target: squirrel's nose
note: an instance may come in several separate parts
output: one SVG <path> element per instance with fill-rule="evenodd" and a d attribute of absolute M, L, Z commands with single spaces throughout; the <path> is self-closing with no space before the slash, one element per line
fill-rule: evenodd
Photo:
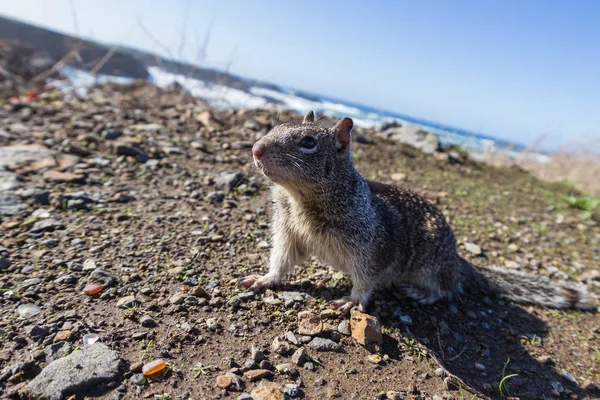
<path fill-rule="evenodd" d="M 257 142 L 257 143 L 254 144 L 252 150 L 253 156 L 257 159 L 261 159 L 259 158 L 263 155 L 264 149 L 263 145 Z"/>

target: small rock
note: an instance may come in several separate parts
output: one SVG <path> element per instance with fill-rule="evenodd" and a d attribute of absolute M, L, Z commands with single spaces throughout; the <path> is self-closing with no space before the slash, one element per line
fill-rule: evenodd
<path fill-rule="evenodd" d="M 301 392 L 300 387 L 299 385 L 295 384 L 289 384 L 289 383 L 284 385 L 282 389 L 284 394 L 293 398 L 299 396 L 300 392 Z"/>
<path fill-rule="evenodd" d="M 371 354 L 367 356 L 367 361 L 368 361 L 373 364 L 375 364 L 377 365 L 382 363 L 383 361 L 382 357 L 377 354 Z"/>
<path fill-rule="evenodd" d="M 484 371 L 486 370 L 485 366 L 483 364 L 479 363 L 475 363 L 474 366 L 477 370 Z"/>
<path fill-rule="evenodd" d="M 354 309 L 351 312 L 350 320 L 352 337 L 360 344 L 372 351 L 382 344 L 383 339 L 382 334 L 381 325 L 379 321 L 376 317 L 363 313 Z"/>
<path fill-rule="evenodd" d="M 445 377 L 446 375 L 446 373 L 444 369 L 442 368 L 437 368 L 435 371 L 435 375 L 438 377 Z"/>
<path fill-rule="evenodd" d="M 51 170 L 44 172 L 43 177 L 46 181 L 61 183 L 59 182 L 70 183 L 80 183 L 84 181 L 85 177 L 84 175 L 67 172 L 63 172 L 54 170 Z"/>
<path fill-rule="evenodd" d="M 216 377 L 216 383 L 217 387 L 225 389 L 230 388 L 228 387 L 232 384 L 232 380 L 230 377 L 221 375 Z"/>
<path fill-rule="evenodd" d="M 342 334 L 347 336 L 351 335 L 350 322 L 349 320 L 345 319 L 338 324 L 337 331 Z"/>
<path fill-rule="evenodd" d="M 181 292 L 177 292 L 169 298 L 169 302 L 172 304 L 182 304 L 189 295 L 187 293 Z"/>
<path fill-rule="evenodd" d="M 31 339 L 36 340 L 40 340 L 47 336 L 50 333 L 49 329 L 42 327 L 38 325 L 32 325 L 25 328 L 26 333 Z"/>
<path fill-rule="evenodd" d="M 285 335 L 285 339 L 291 343 L 297 346 L 301 343 L 299 341 L 293 332 L 289 331 L 287 331 Z"/>
<path fill-rule="evenodd" d="M 386 392 L 386 399 L 391 400 L 401 400 L 402 398 L 399 392 L 395 391 L 390 391 Z"/>
<path fill-rule="evenodd" d="M 210 318 L 206 320 L 207 327 L 209 330 L 214 331 L 218 328 L 219 325 L 216 319 L 217 318 Z"/>
<path fill-rule="evenodd" d="M 6 270 L 10 267 L 11 263 L 10 259 L 4 257 L 0 257 L 0 270 Z"/>
<path fill-rule="evenodd" d="M 64 224 L 54 219 L 44 219 L 46 220 L 37 221 L 29 231 L 33 233 L 46 232 L 51 232 L 57 229 L 64 229 Z"/>
<path fill-rule="evenodd" d="M 307 335 L 314 336 L 320 334 L 323 330 L 323 323 L 321 319 L 315 314 L 309 311 L 303 311 L 298 314 L 298 333 L 302 335 Z"/>
<path fill-rule="evenodd" d="M 251 359 L 258 363 L 259 362 L 266 359 L 266 357 L 263 351 L 260 349 L 254 346 L 252 346 L 251 351 Z"/>
<path fill-rule="evenodd" d="M 104 269 L 100 267 L 94 269 L 89 276 L 89 280 L 96 283 L 100 284 L 104 288 L 106 288 L 114 285 L 117 281 L 116 277 Z M 91 260 L 86 260 L 83 265 L 83 270 L 88 270 L 92 265 L 88 263 L 86 267 L 86 262 L 88 262 Z"/>
<path fill-rule="evenodd" d="M 554 394 L 558 396 L 562 393 L 564 392 L 564 388 L 562 384 L 561 383 L 557 381 L 554 381 L 550 383 L 553 389 Z"/>
<path fill-rule="evenodd" d="M 298 375 L 298 370 L 296 369 L 294 364 L 290 363 L 281 363 L 283 364 L 279 364 L 275 367 L 278 372 L 284 374 L 294 377 Z"/>
<path fill-rule="evenodd" d="M 112 382 L 120 375 L 119 369 L 121 361 L 117 353 L 100 342 L 95 344 L 83 347 L 67 356 L 51 362 L 32 380 L 28 383 L 24 390 L 25 395 L 35 398 L 62 399 L 71 394 L 85 392 L 87 389 Z"/>
<path fill-rule="evenodd" d="M 230 173 L 224 172 L 214 178 L 214 181 L 216 189 L 228 192 L 232 190 L 241 182 L 244 177 L 244 175 L 240 173 Z"/>
<path fill-rule="evenodd" d="M 116 151 L 117 155 L 121 155 L 128 156 L 135 158 L 139 162 L 144 163 L 150 158 L 148 154 L 140 148 L 123 144 L 116 146 Z"/>
<path fill-rule="evenodd" d="M 268 382 L 261 382 L 251 393 L 251 398 L 254 400 L 285 400 L 284 394 L 281 391 L 279 385 L 274 383 Z"/>
<path fill-rule="evenodd" d="M 302 367 L 306 361 L 307 354 L 306 350 L 302 347 L 297 349 L 294 353 L 291 358 L 292 362 L 296 365 Z"/>
<path fill-rule="evenodd" d="M 132 383 L 136 385 L 142 386 L 146 384 L 147 380 L 145 376 L 144 375 L 140 373 L 136 373 L 131 376 L 129 380 Z"/>
<path fill-rule="evenodd" d="M 288 343 L 276 337 L 272 343 L 271 347 L 271 351 L 280 355 L 284 356 L 288 355 L 294 351 L 293 347 Z"/>
<path fill-rule="evenodd" d="M 156 327 L 157 325 L 156 321 L 154 321 L 149 315 L 145 315 L 141 317 L 139 321 L 140 321 L 141 326 L 151 328 Z"/>
<path fill-rule="evenodd" d="M 73 275 L 69 274 L 65 275 L 58 278 L 54 281 L 57 284 L 68 285 L 72 285 L 76 284 L 79 278 Z"/>
<path fill-rule="evenodd" d="M 472 254 L 477 256 L 482 254 L 482 249 L 477 245 L 473 243 L 469 242 L 464 242 L 464 244 L 465 250 Z"/>
<path fill-rule="evenodd" d="M 251 381 L 251 382 L 258 381 L 258 380 L 271 378 L 273 375 L 271 371 L 263 369 L 256 369 L 252 370 L 249 370 L 244 373 L 244 377 Z"/>
<path fill-rule="evenodd" d="M 54 343 L 61 342 L 65 342 L 69 340 L 72 334 L 72 331 L 70 330 L 62 330 L 58 332 L 57 332 L 53 340 Z"/>
<path fill-rule="evenodd" d="M 308 344 L 308 347 L 315 350 L 323 352 L 343 352 L 343 348 L 337 343 L 329 339 L 322 338 L 318 337 L 314 337 Z"/>
<path fill-rule="evenodd" d="M 231 379 L 231 384 L 229 388 L 229 390 L 238 391 L 243 391 L 245 387 L 245 383 L 240 377 L 235 374 L 231 372 L 226 372 L 225 376 Z"/>
<path fill-rule="evenodd" d="M 396 182 L 405 180 L 407 176 L 405 173 L 395 173 L 391 175 L 391 179 Z"/>
<path fill-rule="evenodd" d="M 575 384 L 577 384 L 577 381 L 575 377 L 570 373 L 564 369 L 561 371 L 561 375 L 567 380 Z"/>
<path fill-rule="evenodd" d="M 33 304 L 22 304 L 18 306 L 17 310 L 17 314 L 22 318 L 30 318 L 37 315 L 41 312 L 41 309 L 37 306 Z"/>
<path fill-rule="evenodd" d="M 136 299 L 134 295 L 131 295 L 120 298 L 117 302 L 117 307 L 126 309 L 135 307 L 138 304 Z"/>

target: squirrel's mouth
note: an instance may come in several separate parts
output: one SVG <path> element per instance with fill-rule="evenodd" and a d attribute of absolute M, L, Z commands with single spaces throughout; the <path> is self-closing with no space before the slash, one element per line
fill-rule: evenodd
<path fill-rule="evenodd" d="M 268 168 L 266 164 L 255 157 L 254 158 L 254 163 L 257 168 L 262 172 L 265 177 L 274 182 L 278 179 L 277 178 L 278 174 L 273 170 Z"/>

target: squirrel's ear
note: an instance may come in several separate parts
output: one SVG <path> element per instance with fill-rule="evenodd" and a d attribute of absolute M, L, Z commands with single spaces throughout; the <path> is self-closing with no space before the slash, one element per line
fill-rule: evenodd
<path fill-rule="evenodd" d="M 353 123 L 352 119 L 346 117 L 337 123 L 332 129 L 336 135 L 338 145 L 340 150 L 349 146 L 351 141 L 351 132 L 353 127 Z"/>
<path fill-rule="evenodd" d="M 306 115 L 304 118 L 303 123 L 304 124 L 310 124 L 314 123 L 315 119 L 315 115 L 312 109 Z"/>

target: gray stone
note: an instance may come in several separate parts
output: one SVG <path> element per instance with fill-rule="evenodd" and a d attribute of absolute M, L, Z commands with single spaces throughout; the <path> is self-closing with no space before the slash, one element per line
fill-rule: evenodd
<path fill-rule="evenodd" d="M 141 326 L 150 328 L 158 326 L 157 325 L 157 324 L 149 315 L 145 315 L 141 317 L 139 321 L 140 321 Z"/>
<path fill-rule="evenodd" d="M 43 220 L 39 221 L 38 220 L 30 230 L 30 232 L 35 233 L 41 232 L 52 231 L 64 228 L 64 224 L 63 223 L 51 218 Z"/>
<path fill-rule="evenodd" d="M 329 339 L 322 338 L 318 337 L 314 337 L 308 344 L 308 348 L 309 347 L 314 350 L 324 352 L 343 352 L 343 348 L 337 343 Z"/>
<path fill-rule="evenodd" d="M 284 394 L 293 398 L 299 396 L 300 392 L 300 386 L 297 384 L 293 384 L 289 383 L 284 385 L 283 386 L 282 390 Z"/>
<path fill-rule="evenodd" d="M 18 363 L 7 366 L 0 371 L 0 382 L 3 382 L 17 374 L 21 372 L 26 372 L 32 369 L 35 365 L 35 361 L 25 361 L 27 362 Z"/>
<path fill-rule="evenodd" d="M 481 248 L 477 245 L 473 243 L 469 242 L 464 242 L 464 244 L 465 250 L 474 255 L 480 255 L 483 253 L 482 252 Z"/>
<path fill-rule="evenodd" d="M 289 343 L 283 340 L 278 337 L 276 337 L 272 343 L 271 346 L 271 351 L 280 355 L 285 356 L 291 353 L 295 350 Z"/>
<path fill-rule="evenodd" d="M 307 354 L 306 350 L 302 347 L 295 351 L 291 358 L 292 362 L 300 367 L 304 365 L 306 361 Z"/>
<path fill-rule="evenodd" d="M 253 292 L 243 292 L 231 298 L 231 299 L 227 301 L 226 305 L 232 307 L 233 307 L 237 306 L 243 302 L 253 299 L 254 299 L 255 295 Z"/>
<path fill-rule="evenodd" d="M 54 281 L 56 284 L 71 285 L 72 285 L 76 284 L 79 278 L 73 275 L 69 274 L 65 275 L 58 278 Z"/>
<path fill-rule="evenodd" d="M 172 304 L 182 304 L 189 295 L 187 293 L 181 292 L 177 292 L 169 298 L 169 302 Z"/>
<path fill-rule="evenodd" d="M 242 378 L 230 372 L 228 372 L 224 375 L 229 378 L 230 378 L 232 382 L 229 388 L 229 390 L 236 391 L 243 391 L 245 388 L 245 383 Z"/>
<path fill-rule="evenodd" d="M 5 192 L 0 192 L 0 215 L 12 216 L 18 213 L 23 210 L 27 207 L 19 196 L 13 193 Z"/>
<path fill-rule="evenodd" d="M 38 325 L 32 325 L 25 328 L 26 333 L 31 339 L 36 340 L 42 339 L 48 335 L 49 333 L 49 329 Z"/>
<path fill-rule="evenodd" d="M 24 199 L 31 199 L 35 203 L 43 205 L 49 205 L 49 199 L 50 191 L 38 188 L 29 188 L 20 192 L 20 196 Z"/>
<path fill-rule="evenodd" d="M 441 149 L 440 144 L 439 137 L 432 133 L 427 132 L 417 125 L 407 124 L 400 127 L 395 127 L 385 130 L 384 134 L 392 140 L 410 145 L 420 150 L 425 153 L 432 154 Z"/>
<path fill-rule="evenodd" d="M 0 169 L 4 169 L 8 166 L 21 163 L 36 161 L 56 154 L 56 152 L 43 146 L 35 144 L 30 145 L 17 145 L 0 147 Z"/>
<path fill-rule="evenodd" d="M 4 257 L 0 257 L 0 270 L 5 270 L 9 268 L 11 264 L 11 263 L 10 259 Z"/>
<path fill-rule="evenodd" d="M 24 390 L 25 394 L 31 397 L 52 400 L 60 400 L 73 393 L 80 393 L 90 388 L 115 381 L 119 374 L 121 361 L 117 353 L 101 343 L 94 343 L 70 354 L 70 355 L 52 362 L 42 370 L 40 374 L 27 384 Z"/>
<path fill-rule="evenodd" d="M 263 351 L 260 349 L 254 346 L 252 346 L 251 351 L 251 359 L 258 363 L 259 362 L 266 359 L 266 357 Z"/>
<path fill-rule="evenodd" d="M 104 287 L 108 287 L 113 286 L 116 282 L 116 277 L 104 269 L 99 267 L 99 268 L 94 269 L 90 275 L 89 279 L 93 282 L 99 284 Z M 83 266 L 83 270 L 86 270 L 90 260 L 85 260 Z"/>
<path fill-rule="evenodd" d="M 18 315 L 22 318 L 29 318 L 37 315 L 42 311 L 39 307 L 34 304 L 22 304 L 18 306 L 17 311 Z"/>
<path fill-rule="evenodd" d="M 45 347 L 44 351 L 46 355 L 47 361 L 53 361 L 60 358 L 67 356 L 71 353 L 72 347 L 70 343 L 62 341 L 50 345 Z"/>
<path fill-rule="evenodd" d="M 215 331 L 218 327 L 219 325 L 216 319 L 217 318 L 210 318 L 206 320 L 207 328 L 210 330 Z"/>
<path fill-rule="evenodd" d="M 0 170 L 0 192 L 12 191 L 20 187 L 21 183 L 19 177 L 16 173 L 5 171 Z"/>
<path fill-rule="evenodd" d="M 216 189 L 228 192 L 232 190 L 241 182 L 244 177 L 244 175 L 240 173 L 230 173 L 224 172 L 215 177 L 214 180 Z"/>
<path fill-rule="evenodd" d="M 146 162 L 150 158 L 148 154 L 140 148 L 128 145 L 122 144 L 117 146 L 116 151 L 117 155 L 129 156 L 134 158 L 140 162 Z"/>
<path fill-rule="evenodd" d="M 337 331 L 342 334 L 348 336 L 351 334 L 350 325 L 350 324 L 349 320 L 345 319 L 338 324 Z"/>

